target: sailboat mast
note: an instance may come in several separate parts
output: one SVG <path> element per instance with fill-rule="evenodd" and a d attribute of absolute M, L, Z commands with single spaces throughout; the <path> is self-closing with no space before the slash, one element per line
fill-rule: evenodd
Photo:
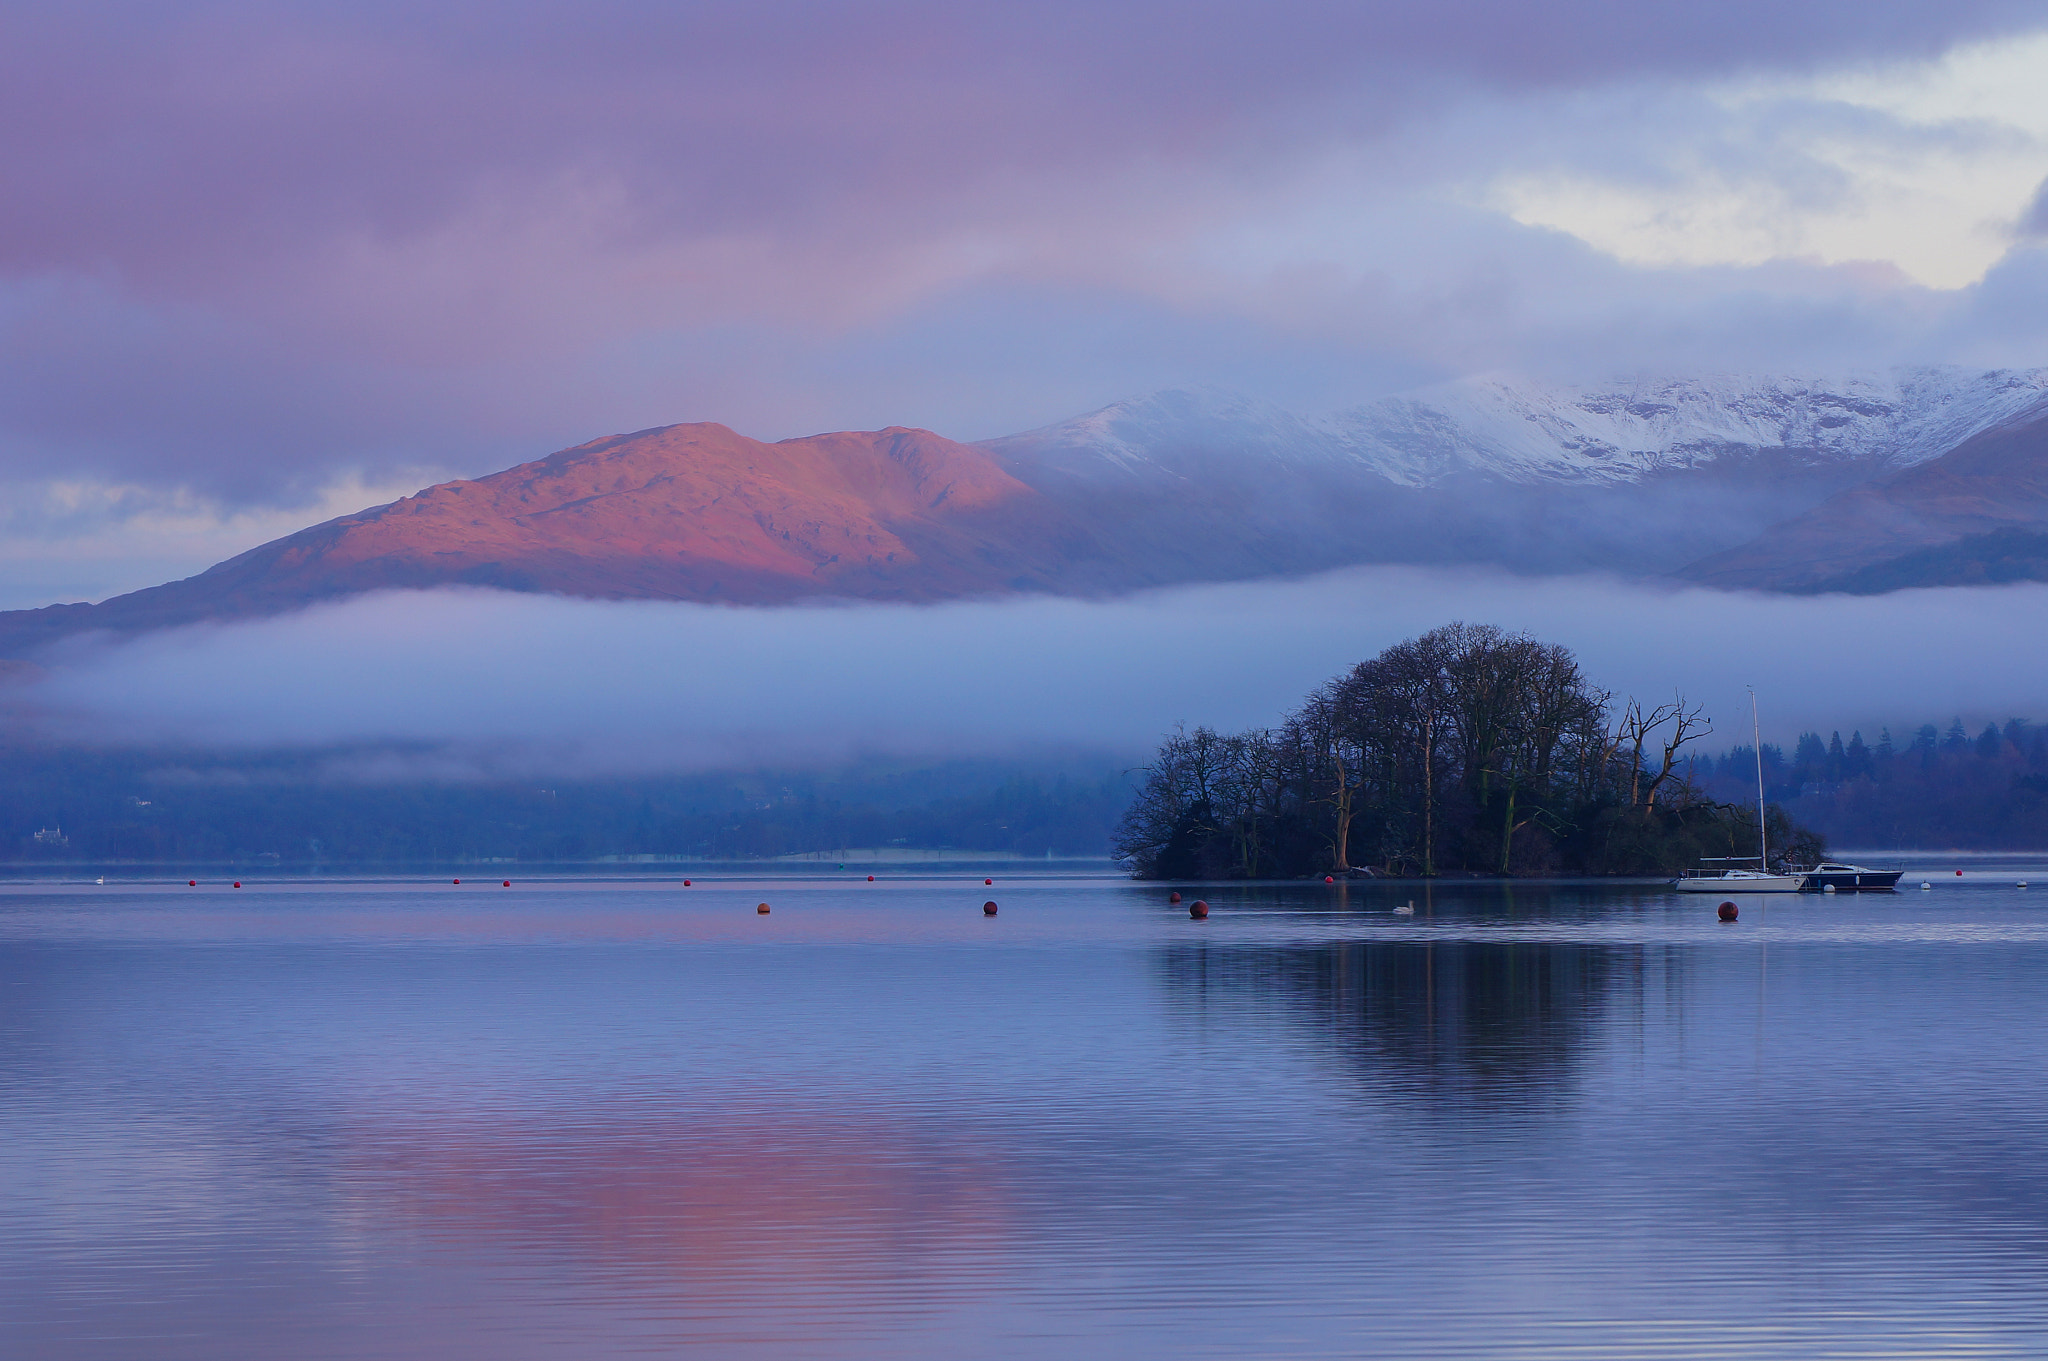
<path fill-rule="evenodd" d="M 1759 820 L 1760 869 L 1768 873 L 1767 831 L 1765 821 L 1765 802 L 1763 773 L 1761 759 L 1760 724 L 1758 717 L 1756 695 L 1751 687 L 1753 727 L 1753 743 L 1756 762 Z"/>

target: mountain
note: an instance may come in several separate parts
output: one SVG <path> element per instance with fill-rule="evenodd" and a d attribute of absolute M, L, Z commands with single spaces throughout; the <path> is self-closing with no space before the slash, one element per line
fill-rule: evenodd
<path fill-rule="evenodd" d="M 1409 560 L 1430 547 L 1405 531 L 1414 491 L 1389 481 L 1356 455 L 1324 424 L 1228 392 L 1171 390 L 1120 403 L 1074 420 L 980 444 L 1007 472 L 1060 506 L 1094 541 L 1121 546 L 1123 587 L 1193 580 L 1230 580 L 1315 571 L 1360 562 Z"/>
<path fill-rule="evenodd" d="M 1807 592 L 1838 590 L 1865 593 L 1921 585 L 1959 584 L 1981 580 L 2040 578 L 2026 563 L 2039 557 L 2039 546 L 2031 541 L 2048 529 L 2048 414 L 2034 414 L 1978 433 L 1935 459 L 1838 494 L 1813 509 L 1773 526 L 1755 541 L 1703 558 L 1683 571 L 1686 578 L 1717 587 Z"/>
<path fill-rule="evenodd" d="M 899 428 L 765 443 L 714 424 L 672 426 L 595 441 L 479 479 L 443 483 L 390 504 L 328 521 L 244 553 L 191 578 L 91 604 L 0 614 L 0 640 L 10 652 L 83 628 L 131 629 L 264 614 L 379 588 L 466 584 L 594 597 L 713 600 L 760 604 L 823 596 L 926 600 L 999 590 L 1060 589 L 1065 581 L 1039 565 L 1091 557 L 1093 545 L 1075 538 L 1045 497 L 1011 477 L 985 452 L 922 431 Z"/>
<path fill-rule="evenodd" d="M 2048 534 L 2013 528 L 1972 535 L 1944 544 L 1915 551 L 1823 581 L 1815 591 L 1870 595 L 1921 587 L 1975 586 L 2048 580 Z"/>
<path fill-rule="evenodd" d="M 1167 391 L 1119 403 L 1056 425 L 985 443 L 1025 480 L 1050 490 L 1049 483 L 1105 487 L 1228 480 L 1255 484 L 1332 476 L 1416 488 L 1459 482 L 1565 486 L 1631 484 L 1755 463 L 1850 469 L 1866 476 L 1937 457 L 1973 434 L 2048 405 L 2048 369 L 1976 371 L 1923 367 L 1832 378 L 1757 376 L 1646 379 L 1592 386 L 1549 385 L 1496 376 L 1461 379 L 1311 419 L 1223 391 Z"/>
<path fill-rule="evenodd" d="M 902 426 L 763 443 L 716 424 L 677 425 L 601 439 L 475 480 L 455 481 L 267 543 L 191 578 L 104 601 L 0 614 L 0 656 L 23 657 L 58 636 L 94 629 L 122 631 L 267 614 L 378 588 L 466 584 L 584 596 L 768 604 L 821 597 L 924 601 L 1012 591 L 1095 594 L 1184 582 L 1250 579 L 1370 562 L 1488 564 L 1522 572 L 1604 571 L 1802 590 L 1900 555 L 2031 522 L 2032 465 L 2017 454 L 1965 455 L 1982 440 L 2048 414 L 2048 371 L 1907 370 L 1842 378 L 1718 377 L 1562 387 L 1496 377 L 1462 380 L 1313 418 L 1216 390 L 1158 392 L 1033 431 L 968 445 Z M 2024 556 L 2007 544 L 1987 572 L 2013 571 Z"/>
<path fill-rule="evenodd" d="M 1909 368 L 1830 379 L 1740 376 L 1644 380 L 1588 387 L 1554 387 L 1494 378 L 1470 379 L 1361 406 L 1334 418 L 1353 448 L 1385 477 L 1412 485 L 1476 476 L 1511 483 L 1636 483 L 1744 463 L 1771 462 L 1791 467 L 1889 469 L 1933 458 L 1978 432 L 2048 405 L 2048 372 Z"/>
<path fill-rule="evenodd" d="M 1763 527 L 1816 506 L 1837 493 L 1942 454 L 1974 433 L 2048 405 L 2048 372 L 1918 368 L 1829 379 L 1770 376 L 1648 380 L 1576 388 L 1485 376 L 1423 389 L 1313 419 L 1227 393 L 1171 391 L 1123 402 L 1072 420 L 984 444 L 1014 476 L 1071 509 L 1096 534 L 1131 542 L 1150 561 L 1170 561 L 1197 540 L 1224 575 L 1251 576 L 1364 562 L 1483 563 L 1524 572 L 1613 571 L 1631 576 L 1678 572 L 1712 545 L 1746 543 Z"/>

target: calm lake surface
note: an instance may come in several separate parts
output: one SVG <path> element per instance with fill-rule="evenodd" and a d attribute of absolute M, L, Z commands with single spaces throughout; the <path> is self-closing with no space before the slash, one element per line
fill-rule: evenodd
<path fill-rule="evenodd" d="M 0 884 L 0 1351 L 21 1358 L 1156 1357 L 2023 1357 L 2048 1356 L 2048 864 L 1929 869 L 1919 860 L 1904 893 L 1743 900 L 1739 924 L 1717 924 L 1712 900 L 1638 886 L 1312 886 L 1203 888 L 1215 915 L 1195 923 L 1157 887 L 1108 878 L 967 874 L 673 879 L 247 881 Z"/>

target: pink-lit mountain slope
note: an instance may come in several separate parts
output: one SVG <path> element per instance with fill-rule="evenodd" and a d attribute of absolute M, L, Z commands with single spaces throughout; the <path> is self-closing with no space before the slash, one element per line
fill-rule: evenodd
<path fill-rule="evenodd" d="M 379 588 L 470 584 L 589 597 L 773 603 L 820 596 L 921 600 L 1057 585 L 1044 565 L 1088 557 L 1093 544 L 1035 492 L 978 449 L 910 428 L 837 433 L 767 444 L 715 424 L 687 424 L 602 439 L 472 481 L 443 483 L 396 502 L 314 526 L 232 558 L 197 576 L 89 605 L 63 605 L 0 615 L 0 655 L 17 654 L 55 636 L 97 628 L 128 630 L 266 614 Z"/>
<path fill-rule="evenodd" d="M 2048 548 L 2027 528 L 2048 521 L 2039 450 L 2048 431 L 2048 371 L 1918 370 L 1830 382 L 1776 378 L 1672 380 L 1580 389 L 1472 379 L 1315 421 L 1217 392 L 1161 392 L 1041 429 L 970 445 L 904 427 L 763 443 L 716 424 L 679 425 L 602 439 L 472 481 L 456 481 L 265 544 L 191 578 L 104 601 L 0 614 L 0 657 L 25 658 L 61 635 L 262 616 L 371 590 L 465 584 L 588 597 L 769 604 L 817 597 L 924 602 L 1014 591 L 1093 595 L 1185 582 L 1247 580 L 1367 563 L 1481 564 L 1523 573 L 1601 572 L 1649 579 L 1679 572 L 1726 587 L 1878 590 L 2048 574 Z"/>

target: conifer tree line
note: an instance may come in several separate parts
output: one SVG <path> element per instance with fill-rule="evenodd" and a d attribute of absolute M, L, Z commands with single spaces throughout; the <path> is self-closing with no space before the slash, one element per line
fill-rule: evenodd
<path fill-rule="evenodd" d="M 1898 739 L 1887 726 L 1868 741 L 1862 731 L 1801 734 L 1791 751 L 1766 743 L 1761 753 L 1769 793 L 1802 821 L 1849 845 L 1877 849 L 1952 849 L 2033 848 L 2048 844 L 2048 727 L 2015 717 L 1975 729 L 1956 717 L 1943 728 L 1931 723 L 1901 730 Z M 1738 787 L 1754 784 L 1756 752 L 1745 744 L 1693 762 L 1693 782 L 1710 792 L 1731 798 Z"/>
<path fill-rule="evenodd" d="M 1680 697 L 1654 707 L 1616 697 L 1589 682 L 1569 649 L 1495 627 L 1457 622 L 1394 645 L 1318 688 L 1273 727 L 1232 734 L 1179 728 L 1162 742 L 1113 840 L 1114 853 L 1140 878 L 1264 878 L 1366 872 L 1406 875 L 1662 874 L 1689 866 L 1705 856 L 1753 854 L 1757 839 L 1754 805 L 1714 801 L 1693 780 L 1686 747 L 1710 731 L 1700 710 Z M 1794 857 L 1819 858 L 1821 844 L 1773 811 L 1772 846 Z"/>

